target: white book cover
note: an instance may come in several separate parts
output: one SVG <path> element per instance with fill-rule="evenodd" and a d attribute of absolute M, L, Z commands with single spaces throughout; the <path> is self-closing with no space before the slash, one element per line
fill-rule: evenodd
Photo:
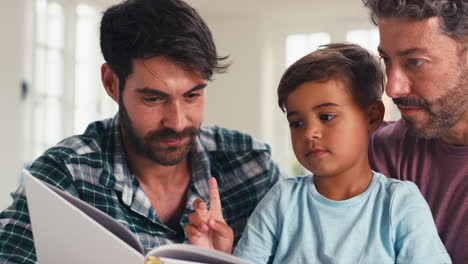
<path fill-rule="evenodd" d="M 39 264 L 81 264 L 85 263 L 140 264 L 144 263 L 155 264 L 187 264 L 191 263 L 218 264 L 249 264 L 248 262 L 228 254 L 214 250 L 202 248 L 187 244 L 170 244 L 154 248 L 146 256 L 138 240 L 131 231 L 103 212 L 79 199 L 32 176 L 27 170 L 23 170 L 23 174 L 36 252 Z"/>

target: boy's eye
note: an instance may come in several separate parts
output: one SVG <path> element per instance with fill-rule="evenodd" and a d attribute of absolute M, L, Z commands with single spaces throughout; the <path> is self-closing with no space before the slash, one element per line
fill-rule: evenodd
<path fill-rule="evenodd" d="M 329 114 L 322 114 L 319 116 L 320 120 L 325 121 L 329 121 L 335 118 L 336 116 L 337 115 Z"/>
<path fill-rule="evenodd" d="M 293 121 L 289 122 L 290 129 L 291 128 L 297 128 L 302 126 L 303 122 L 301 121 Z"/>

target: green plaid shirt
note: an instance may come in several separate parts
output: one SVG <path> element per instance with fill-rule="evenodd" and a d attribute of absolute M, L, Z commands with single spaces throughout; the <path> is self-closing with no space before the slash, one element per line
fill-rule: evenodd
<path fill-rule="evenodd" d="M 118 127 L 118 118 L 91 123 L 84 134 L 66 139 L 47 151 L 32 164 L 30 172 L 36 177 L 70 193 L 106 213 L 128 228 L 136 235 L 146 252 L 156 246 L 171 243 L 183 243 L 188 241 L 183 231 L 174 230 L 162 223 L 136 178 L 127 167 Z M 244 134 L 213 126 L 202 126 L 195 145 L 190 154 L 192 169 L 192 177 L 188 192 L 186 208 L 180 222 L 182 228 L 188 223 L 187 217 L 193 210 L 192 203 L 198 197 L 209 203 L 209 194 L 207 180 L 211 175 L 218 180 L 224 216 L 228 224 L 234 229 L 236 242 L 240 237 L 248 218 L 259 201 L 276 182 L 284 176 L 272 160 L 269 147 Z M 36 256 L 24 188 L 22 185 L 12 196 L 14 200 L 12 205 L 0 214 L 0 263 L 36 263 Z"/>

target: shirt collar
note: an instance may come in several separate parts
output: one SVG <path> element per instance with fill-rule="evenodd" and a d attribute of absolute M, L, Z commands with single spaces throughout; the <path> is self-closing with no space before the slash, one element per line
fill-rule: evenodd
<path fill-rule="evenodd" d="M 203 146 L 199 137 L 197 136 L 193 147 L 189 154 L 189 158 L 191 161 L 192 175 L 190 187 L 189 191 L 187 195 L 187 203 L 186 208 L 194 209 L 192 205 L 196 198 L 200 198 L 209 204 L 209 191 L 208 180 L 212 175 L 211 171 L 212 165 L 210 161 L 209 155 Z"/>
<path fill-rule="evenodd" d="M 106 180 L 107 185 L 122 194 L 121 200 L 128 206 L 144 215 L 149 216 L 151 205 L 149 200 L 140 187 L 135 176 L 131 172 L 127 164 L 126 157 L 120 134 L 120 120 L 118 114 L 113 120 L 111 124 L 111 128 L 113 135 L 113 144 L 112 149 L 113 163 L 111 175 L 112 180 Z M 213 171 L 218 171 L 221 169 L 210 162 L 209 152 L 205 149 L 199 136 L 197 136 L 188 157 L 191 162 L 192 174 L 191 181 L 187 195 L 187 200 L 186 209 L 193 210 L 193 203 L 196 198 L 200 198 L 209 204 L 209 193 L 208 180 L 211 176 Z M 217 176 L 218 184 L 221 184 L 220 180 Z M 215 175 L 220 175 L 220 173 L 215 173 Z M 109 186 L 111 182 L 113 186 Z"/>
<path fill-rule="evenodd" d="M 135 192 L 134 189 L 134 175 L 130 171 L 127 164 L 126 157 L 121 138 L 120 129 L 120 119 L 118 113 L 114 118 L 111 126 L 111 130 L 113 134 L 113 143 L 110 147 L 113 158 L 113 166 L 110 177 L 113 178 L 114 183 L 112 187 L 118 192 L 122 193 L 122 200 L 127 206 L 131 206 L 132 200 Z"/>

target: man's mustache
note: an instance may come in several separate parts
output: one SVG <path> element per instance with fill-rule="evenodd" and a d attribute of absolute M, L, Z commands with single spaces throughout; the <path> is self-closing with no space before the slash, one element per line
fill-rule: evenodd
<path fill-rule="evenodd" d="M 401 97 L 397 98 L 394 98 L 392 99 L 395 104 L 403 106 L 419 107 L 428 109 L 429 108 L 429 104 L 424 100 L 420 99 L 405 97 Z"/>
<path fill-rule="evenodd" d="M 189 127 L 179 132 L 177 132 L 169 128 L 165 128 L 158 130 L 153 131 L 148 134 L 145 138 L 148 140 L 167 140 L 171 141 L 178 140 L 188 137 L 194 137 L 198 133 L 198 129 L 194 127 Z"/>

